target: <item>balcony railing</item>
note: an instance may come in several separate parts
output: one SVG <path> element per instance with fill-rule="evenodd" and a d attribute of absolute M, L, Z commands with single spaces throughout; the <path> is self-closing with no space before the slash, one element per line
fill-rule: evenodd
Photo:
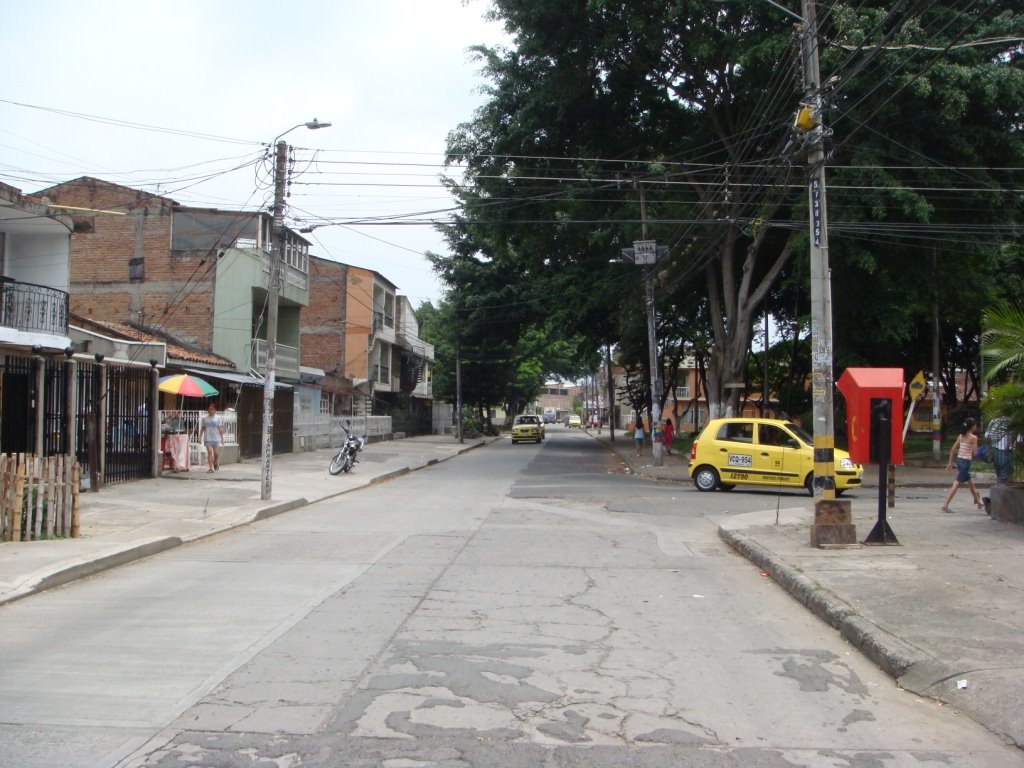
<path fill-rule="evenodd" d="M 308 256 L 296 249 L 287 249 L 285 256 L 279 257 L 281 262 L 279 286 L 290 286 L 303 291 L 308 291 L 309 280 L 308 275 Z M 263 261 L 263 271 L 269 275 L 273 256 L 270 252 L 266 252 Z"/>
<path fill-rule="evenodd" d="M 37 332 L 67 337 L 68 329 L 69 296 L 66 292 L 45 286 L 21 282 L 0 276 L 0 325 L 26 332 Z"/>
<path fill-rule="evenodd" d="M 298 348 L 276 343 L 275 375 L 282 375 L 294 378 L 299 378 L 299 352 Z M 263 373 L 266 369 L 266 364 L 268 344 L 264 339 L 252 339 L 251 369 Z"/>

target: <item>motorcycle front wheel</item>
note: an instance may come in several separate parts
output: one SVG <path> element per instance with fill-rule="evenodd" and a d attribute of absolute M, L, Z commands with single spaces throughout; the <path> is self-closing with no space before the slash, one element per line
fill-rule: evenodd
<path fill-rule="evenodd" d="M 351 467 L 351 459 L 346 451 L 342 448 L 335 456 L 332 460 L 329 467 L 329 471 L 331 475 L 337 475 L 343 472 L 347 472 Z"/>

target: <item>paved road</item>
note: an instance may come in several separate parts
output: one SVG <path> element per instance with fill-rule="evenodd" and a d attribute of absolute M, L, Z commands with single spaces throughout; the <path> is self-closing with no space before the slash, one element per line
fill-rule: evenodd
<path fill-rule="evenodd" d="M 697 493 L 628 476 L 618 460 L 580 432 L 554 431 L 543 446 L 497 443 L 428 469 L 189 545 L 4 607 L 0 646 L 0 765 L 106 768 L 216 766 L 699 766 L 1017 766 L 1024 759 L 975 724 L 934 702 L 909 695 L 719 540 Z M 755 493 L 728 496 L 736 512 L 764 504 Z"/>

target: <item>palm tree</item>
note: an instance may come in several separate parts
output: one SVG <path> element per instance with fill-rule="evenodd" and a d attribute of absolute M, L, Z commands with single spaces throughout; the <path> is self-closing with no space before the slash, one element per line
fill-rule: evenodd
<path fill-rule="evenodd" d="M 1007 303 L 984 311 L 981 344 L 982 356 L 986 364 L 985 381 L 995 384 L 988 391 L 984 404 L 984 412 L 989 418 L 1004 417 L 1009 421 L 1008 427 L 1013 434 L 1024 434 L 1024 307 Z"/>

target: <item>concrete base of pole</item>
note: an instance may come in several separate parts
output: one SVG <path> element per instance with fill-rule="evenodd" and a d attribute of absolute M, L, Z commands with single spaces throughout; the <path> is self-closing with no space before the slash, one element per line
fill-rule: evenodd
<path fill-rule="evenodd" d="M 852 545 L 857 543 L 856 531 L 855 526 L 852 522 L 852 511 L 850 502 L 845 500 L 829 500 L 821 499 L 815 501 L 815 523 L 811 526 L 810 537 L 810 543 L 812 547 L 820 548 L 827 546 Z"/>

